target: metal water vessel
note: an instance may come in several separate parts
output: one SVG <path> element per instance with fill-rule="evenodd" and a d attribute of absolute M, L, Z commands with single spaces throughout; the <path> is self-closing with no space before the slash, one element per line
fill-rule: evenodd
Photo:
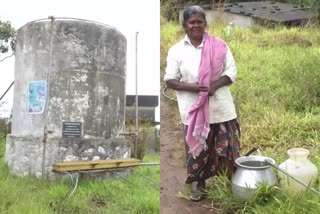
<path fill-rule="evenodd" d="M 263 156 L 243 156 L 236 159 L 235 162 L 237 166 L 237 170 L 232 177 L 231 182 L 232 180 L 232 191 L 235 196 L 242 199 L 250 199 L 255 193 L 261 183 L 265 183 L 269 186 L 273 186 L 277 184 L 277 178 L 271 166 L 267 163 L 265 161 L 275 164 L 275 160 L 271 158 Z"/>

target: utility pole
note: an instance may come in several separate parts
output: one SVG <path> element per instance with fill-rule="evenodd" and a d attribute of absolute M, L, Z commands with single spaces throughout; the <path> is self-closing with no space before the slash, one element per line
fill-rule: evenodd
<path fill-rule="evenodd" d="M 136 38 L 135 59 L 135 78 L 136 84 L 135 82 L 136 91 L 135 104 L 136 102 L 135 115 L 135 137 L 134 148 L 135 158 L 138 158 L 138 143 L 139 129 L 138 118 L 139 120 L 138 107 L 138 67 L 137 63 L 138 59 L 137 54 L 138 56 L 138 33 L 140 32 L 136 32 Z"/>

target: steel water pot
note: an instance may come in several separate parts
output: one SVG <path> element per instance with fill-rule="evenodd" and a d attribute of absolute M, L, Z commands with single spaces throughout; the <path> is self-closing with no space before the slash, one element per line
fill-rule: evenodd
<path fill-rule="evenodd" d="M 237 167 L 236 171 L 232 177 L 231 181 L 232 183 L 232 189 L 233 195 L 241 199 L 245 199 L 246 200 L 251 198 L 255 193 L 261 183 L 265 183 L 269 186 L 273 186 L 277 184 L 277 178 L 270 164 L 266 163 L 267 160 L 270 163 L 275 164 L 275 160 L 271 158 L 263 156 L 243 156 L 236 159 L 235 163 Z"/>

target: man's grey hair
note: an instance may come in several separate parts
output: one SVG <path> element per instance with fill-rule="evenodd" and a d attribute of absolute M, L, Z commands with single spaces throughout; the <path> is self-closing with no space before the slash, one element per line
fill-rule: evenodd
<path fill-rule="evenodd" d="M 191 6 L 186 9 L 185 9 L 183 13 L 183 17 L 182 24 L 185 29 L 187 21 L 193 14 L 200 14 L 202 17 L 204 21 L 206 27 L 207 24 L 206 17 L 206 16 L 205 12 L 203 8 L 199 6 Z"/>

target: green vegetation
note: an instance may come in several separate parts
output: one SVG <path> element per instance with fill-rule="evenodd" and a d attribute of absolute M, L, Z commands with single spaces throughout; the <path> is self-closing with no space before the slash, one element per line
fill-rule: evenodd
<path fill-rule="evenodd" d="M 131 155 L 132 158 L 136 158 L 142 160 L 147 153 L 154 153 L 154 152 L 159 154 L 160 148 L 160 136 L 159 129 L 158 131 L 156 125 L 151 122 L 146 122 L 139 119 L 139 130 L 137 144 L 137 148 L 135 148 L 136 144 L 132 146 Z M 132 133 L 130 137 L 133 142 L 135 141 L 135 121 L 128 116 L 126 118 L 126 129 L 128 133 Z"/>
<path fill-rule="evenodd" d="M 211 209 L 215 210 L 217 214 L 218 213 L 249 213 L 260 214 L 269 213 L 288 214 L 311 213 L 319 213 L 320 208 L 319 195 L 316 194 L 310 191 L 302 192 L 298 194 L 294 194 L 285 192 L 276 186 L 270 187 L 263 183 L 259 187 L 256 192 L 256 196 L 246 202 L 240 201 L 234 198 L 230 189 L 230 183 L 225 176 L 219 176 L 211 180 L 208 191 L 208 198 L 212 200 L 212 205 Z"/>
<path fill-rule="evenodd" d="M 288 158 L 286 152 L 289 148 L 300 147 L 310 150 L 309 158 L 320 170 L 320 159 L 318 155 L 320 151 L 320 77 L 319 69 L 320 65 L 320 30 L 310 23 L 307 28 L 288 28 L 280 26 L 270 29 L 254 26 L 250 28 L 234 28 L 230 36 L 226 36 L 226 25 L 210 26 L 207 30 L 212 34 L 224 39 L 228 44 L 234 55 L 238 71 L 238 78 L 231 88 L 236 105 L 242 132 L 241 141 L 241 155 L 255 146 L 259 147 L 263 155 L 275 159 L 277 166 Z M 279 187 L 267 187 L 262 185 L 257 192 L 257 197 L 246 203 L 237 201 L 232 197 L 231 184 L 224 176 L 220 176 L 210 181 L 208 194 L 214 206 L 210 208 L 220 213 L 320 213 L 319 195 L 309 191 L 297 194 L 283 192 Z M 164 72 L 166 55 L 169 47 L 183 37 L 184 33 L 180 24 L 161 19 L 161 71 Z M 319 176 L 314 188 L 320 189 Z M 175 103 L 167 99 L 171 106 L 175 106 Z M 179 127 L 179 120 L 175 120 L 175 126 Z"/>
<path fill-rule="evenodd" d="M 4 162 L 5 145 L 3 141 L 0 141 L 0 213 L 5 214 L 43 214 L 50 213 L 73 214 L 83 214 L 96 213 L 112 214 L 116 213 L 127 214 L 150 214 L 159 213 L 160 207 L 159 187 L 152 184 L 159 184 L 160 178 L 160 166 L 140 166 L 134 169 L 138 172 L 132 172 L 127 181 L 122 179 L 105 180 L 79 179 L 78 187 L 72 196 L 68 199 L 64 198 L 68 190 L 69 181 L 65 178 L 58 181 L 47 181 L 31 177 L 17 177 L 10 174 L 7 166 Z M 145 155 L 143 162 L 159 162 L 159 155 Z M 144 178 L 138 175 L 138 173 L 146 177 Z M 147 180 L 153 181 L 153 183 Z"/>
<path fill-rule="evenodd" d="M 15 47 L 15 40 L 16 32 L 14 28 L 12 27 L 10 22 L 5 22 L 0 20 L 0 54 L 3 54 L 13 50 L 14 53 Z"/>

